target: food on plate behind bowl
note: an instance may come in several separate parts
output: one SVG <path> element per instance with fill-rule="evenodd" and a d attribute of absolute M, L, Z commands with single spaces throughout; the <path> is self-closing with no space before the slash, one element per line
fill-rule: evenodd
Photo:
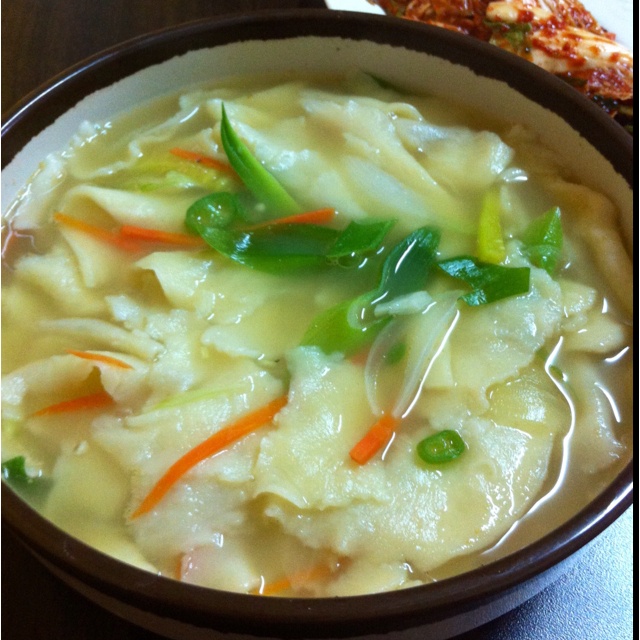
<path fill-rule="evenodd" d="M 289 75 L 275 78 L 238 78 L 162 100 L 108 123 L 84 123 L 67 149 L 48 158 L 6 214 L 3 265 L 3 477 L 37 509 L 65 531 L 122 560 L 178 580 L 226 590 L 268 595 L 337 596 L 397 589 L 430 582 L 486 563 L 556 527 L 590 501 L 628 461 L 631 453 L 631 326 L 630 261 L 617 231 L 617 212 L 606 196 L 565 179 L 552 154 L 521 126 L 492 123 L 434 97 L 407 95 L 370 76 L 305 78 Z M 604 246 L 606 258 L 593 260 Z"/>
<path fill-rule="evenodd" d="M 530 61 L 565 81 L 598 105 L 632 133 L 634 121 L 634 90 L 633 51 L 616 41 L 616 35 L 602 27 L 579 0 L 566 0 L 551 2 L 544 0 L 476 1 L 471 3 L 454 0 L 434 2 L 430 0 L 374 0 L 387 14 L 446 28 L 485 41 Z"/>

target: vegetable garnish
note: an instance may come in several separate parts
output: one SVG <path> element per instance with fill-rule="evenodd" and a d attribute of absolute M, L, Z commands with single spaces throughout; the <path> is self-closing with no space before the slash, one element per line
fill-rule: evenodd
<path fill-rule="evenodd" d="M 180 233 L 169 232 L 130 225 L 124 225 L 112 232 L 59 212 L 54 214 L 54 220 L 64 226 L 75 229 L 118 248 L 131 252 L 140 252 L 148 250 L 142 243 L 155 243 L 160 245 L 177 246 L 187 248 L 201 248 L 207 245 L 199 236 Z"/>
<path fill-rule="evenodd" d="M 336 566 L 332 567 L 325 563 L 323 563 L 305 570 L 299 571 L 292 575 L 270 583 L 265 583 L 250 593 L 257 595 L 270 596 L 296 587 L 327 578 L 340 568 L 340 563 L 336 563 Z"/>
<path fill-rule="evenodd" d="M 421 227 L 408 235 L 394 247 L 384 262 L 380 281 L 377 291 L 376 302 L 388 301 L 399 296 L 417 291 L 424 288 L 436 259 L 437 248 L 440 240 L 440 231 L 432 227 Z"/>
<path fill-rule="evenodd" d="M 214 158 L 206 159 L 198 154 L 194 157 L 184 150 L 178 150 L 176 154 L 163 149 L 162 151 L 149 151 L 138 158 L 127 170 L 123 172 L 115 186 L 126 190 L 147 193 L 157 191 L 182 193 L 190 189 L 204 190 L 204 193 L 225 190 L 237 191 L 243 185 L 234 170 L 225 162 L 219 162 Z"/>
<path fill-rule="evenodd" d="M 315 210 L 272 219 L 243 228 L 247 231 L 272 225 L 281 224 L 309 224 L 324 225 L 330 223 L 334 218 L 336 214 L 335 209 L 327 207 Z"/>
<path fill-rule="evenodd" d="M 383 414 L 379 419 L 369 430 L 366 434 L 351 450 L 349 454 L 352 460 L 358 464 L 363 465 L 367 462 L 391 441 L 400 422 L 399 419 L 390 414 Z"/>
<path fill-rule="evenodd" d="M 386 221 L 367 223 L 352 222 L 342 231 L 327 226 L 336 216 L 335 209 L 327 207 L 305 212 L 280 184 L 251 153 L 232 127 L 223 103 L 221 125 L 221 138 L 223 147 L 232 166 L 260 206 L 266 208 L 269 218 L 248 224 L 249 215 L 238 195 L 225 192 L 213 193 L 195 202 L 187 211 L 185 223 L 189 230 L 201 236 L 212 248 L 235 261 L 255 269 L 276 273 L 328 265 L 332 263 L 348 266 L 357 265 L 363 255 L 376 250 L 394 222 Z M 344 264 L 347 259 L 353 264 Z"/>
<path fill-rule="evenodd" d="M 183 159 L 187 160 L 221 171 L 236 175 L 234 169 L 229 165 L 213 157 L 196 152 L 177 147 L 170 149 L 170 153 Z"/>
<path fill-rule="evenodd" d="M 42 502 L 45 498 L 53 483 L 51 479 L 42 475 L 30 475 L 27 471 L 26 464 L 26 460 L 24 456 L 17 456 L 1 463 L 1 471 L 2 479 L 6 481 L 17 493 L 29 500 L 32 504 Z"/>
<path fill-rule="evenodd" d="M 506 251 L 503 238 L 503 232 L 500 217 L 501 212 L 500 193 L 498 189 L 493 188 L 486 193 L 483 200 L 479 218 L 477 245 L 477 255 L 480 260 L 484 262 L 498 264 L 502 262 L 506 256 Z"/>
<path fill-rule="evenodd" d="M 556 268 L 563 246 L 563 234 L 561 220 L 561 212 L 559 207 L 554 207 L 532 222 L 526 230 L 522 239 L 524 244 L 524 252 L 535 266 L 542 268 L 552 275 Z"/>
<path fill-rule="evenodd" d="M 372 344 L 365 367 L 365 388 L 369 405 L 374 415 L 389 413 L 400 418 L 408 415 L 418 398 L 435 362 L 446 345 L 459 319 L 458 300 L 460 292 L 456 290 L 438 294 L 423 311 L 404 316 L 400 315 L 394 317 Z M 394 366 L 389 365 L 389 352 L 397 360 Z"/>
<path fill-rule="evenodd" d="M 348 300 L 328 309 L 316 316 L 302 338 L 301 345 L 318 347 L 327 354 L 340 352 L 349 357 L 361 351 L 374 340 L 390 319 L 386 318 L 370 323 L 361 323 L 354 321 L 358 314 L 352 309 L 366 306 L 368 299 L 366 295 L 353 300 Z"/>
<path fill-rule="evenodd" d="M 240 439 L 246 435 L 271 422 L 277 414 L 287 404 L 287 396 L 285 395 L 273 400 L 263 407 L 238 419 L 235 423 L 223 428 L 186 453 L 173 464 L 157 482 L 136 510 L 131 514 L 130 518 L 134 519 L 148 512 L 156 506 L 179 479 L 199 463 L 224 449 L 228 445 Z"/>
<path fill-rule="evenodd" d="M 26 460 L 24 456 L 17 456 L 1 463 L 1 470 L 2 478 L 8 481 L 21 482 L 29 484 L 37 480 L 39 477 L 30 476 L 26 470 Z"/>
<path fill-rule="evenodd" d="M 201 235 L 204 239 L 204 233 L 209 228 L 223 229 L 235 222 L 241 222 L 246 219 L 247 214 L 238 195 L 226 192 L 216 192 L 203 197 L 194 202 L 187 210 L 185 221 L 185 225 L 191 232 Z"/>
<path fill-rule="evenodd" d="M 83 410 L 93 409 L 108 406 L 114 403 L 113 398 L 104 391 L 76 398 L 45 407 L 32 414 L 33 417 L 36 417 Z"/>
<path fill-rule="evenodd" d="M 171 232 L 128 225 L 123 225 L 119 230 L 120 237 L 162 244 L 167 244 L 188 247 L 203 247 L 207 244 L 198 236 L 175 232 Z"/>
<path fill-rule="evenodd" d="M 139 251 L 140 247 L 136 242 L 121 236 L 117 233 L 96 226 L 63 213 L 57 212 L 53 217 L 56 222 L 66 227 L 80 231 L 97 239 L 123 250 L 130 251 Z"/>
<path fill-rule="evenodd" d="M 321 267 L 327 264 L 326 254 L 335 241 L 336 231 L 327 227 L 312 225 L 282 224 L 249 231 L 223 229 L 211 227 L 201 229 L 200 234 L 211 247 L 228 258 L 250 268 L 271 273 L 286 273 Z"/>
<path fill-rule="evenodd" d="M 277 180 L 253 155 L 239 137 L 232 127 L 223 103 L 222 107 L 221 132 L 221 141 L 230 163 L 245 185 L 258 201 L 264 204 L 270 213 L 281 215 L 290 215 L 301 212 L 301 208 Z"/>
<path fill-rule="evenodd" d="M 380 247 L 386 235 L 395 224 L 395 220 L 368 222 L 353 221 L 343 230 L 337 238 L 333 246 L 327 254 L 327 258 L 331 261 L 336 261 L 344 265 L 344 259 L 358 260 L 363 254 L 370 253 Z"/>
<path fill-rule="evenodd" d="M 345 254 L 355 263 L 376 250 L 392 224 L 388 221 L 368 223 L 352 223 L 342 230 L 311 223 L 300 224 L 293 222 L 285 223 L 282 219 L 258 225 L 252 229 L 242 228 L 229 228 L 233 221 L 244 216 L 238 198 L 229 194 L 213 194 L 196 202 L 187 211 L 186 226 L 200 235 L 212 248 L 234 261 L 254 269 L 274 273 L 288 273 L 303 269 L 327 267 L 336 263 L 343 264 L 339 258 Z"/>
<path fill-rule="evenodd" d="M 443 430 L 428 437 L 419 442 L 416 448 L 417 453 L 422 460 L 430 464 L 441 464 L 449 462 L 459 457 L 465 451 L 466 446 L 462 438 L 456 430 Z"/>
<path fill-rule="evenodd" d="M 341 352 L 347 356 L 353 355 L 375 339 L 380 332 L 390 320 L 392 316 L 376 317 L 373 310 L 376 303 L 389 301 L 399 296 L 419 290 L 425 286 L 435 262 L 436 252 L 440 236 L 438 230 L 428 227 L 423 227 L 409 234 L 392 249 L 383 264 L 378 286 L 373 290 L 363 294 L 354 299 L 342 302 L 317 316 L 305 333 L 302 340 L 302 345 L 319 347 L 326 353 Z"/>
<path fill-rule="evenodd" d="M 66 352 L 77 357 L 88 360 L 105 364 L 119 368 L 126 369 L 134 369 L 131 365 L 117 358 L 87 351 L 81 351 L 69 349 Z"/>
<path fill-rule="evenodd" d="M 512 268 L 500 265 L 484 263 L 470 256 L 462 256 L 438 262 L 438 267 L 451 276 L 462 280 L 473 288 L 472 292 L 461 296 L 461 299 L 471 306 L 486 304 L 511 296 L 523 294 L 529 292 L 530 269 L 526 267 L 518 267 Z"/>

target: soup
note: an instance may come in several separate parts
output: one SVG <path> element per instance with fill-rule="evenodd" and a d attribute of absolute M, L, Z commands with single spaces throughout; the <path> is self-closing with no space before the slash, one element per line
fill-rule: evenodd
<path fill-rule="evenodd" d="M 631 263 L 617 229 L 618 212 L 605 196 L 574 182 L 524 127 L 492 121 L 431 96 L 410 96 L 367 75 L 332 78 L 239 78 L 172 96 L 107 123 L 84 123 L 67 149 L 48 157 L 5 215 L 3 253 L 3 478 L 45 517 L 74 536 L 126 562 L 175 579 L 219 589 L 263 595 L 329 597 L 393 590 L 443 579 L 510 553 L 558 526 L 597 495 L 628 461 L 631 454 Z"/>

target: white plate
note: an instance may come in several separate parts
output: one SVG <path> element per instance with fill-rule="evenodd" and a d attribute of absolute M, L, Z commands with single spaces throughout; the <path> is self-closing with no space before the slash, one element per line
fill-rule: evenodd
<path fill-rule="evenodd" d="M 617 41 L 633 51 L 634 43 L 634 28 L 635 20 L 633 0 L 584 0 L 583 4 L 604 28 L 616 34 Z M 372 5 L 368 0 L 324 0 L 329 9 L 358 11 L 383 14 L 382 10 L 377 6 Z"/>

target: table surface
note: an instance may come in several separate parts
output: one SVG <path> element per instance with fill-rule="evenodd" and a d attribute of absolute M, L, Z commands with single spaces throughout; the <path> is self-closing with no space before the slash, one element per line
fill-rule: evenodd
<path fill-rule="evenodd" d="M 2 113 L 41 84 L 84 58 L 135 36 L 189 21 L 228 13 L 285 8 L 325 8 L 321 0 L 112 0 L 108 2 L 73 0 L 2 0 Z M 461 636 L 458 640 L 620 640 L 633 637 L 633 513 L 630 509 L 586 548 L 572 567 L 554 583 L 522 606 L 477 630 Z M 155 634 L 139 629 L 94 605 L 58 581 L 25 550 L 9 531 L 2 529 L 2 629 L 5 640 L 74 638 L 79 639 L 159 640 Z"/>

